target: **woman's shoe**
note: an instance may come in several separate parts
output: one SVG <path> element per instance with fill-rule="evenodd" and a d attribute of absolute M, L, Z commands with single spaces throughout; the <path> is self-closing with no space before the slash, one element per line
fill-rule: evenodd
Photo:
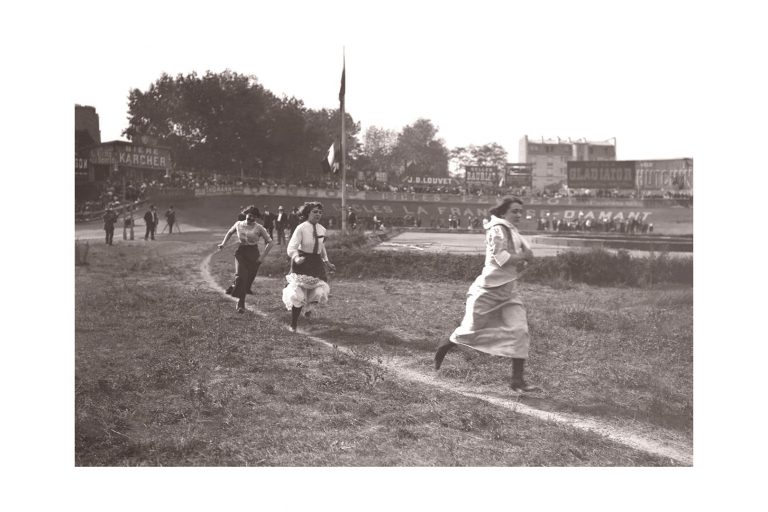
<path fill-rule="evenodd" d="M 540 391 L 541 388 L 527 383 L 523 380 L 518 381 L 512 381 L 511 386 L 512 391 L 519 393 L 527 392 Z"/>

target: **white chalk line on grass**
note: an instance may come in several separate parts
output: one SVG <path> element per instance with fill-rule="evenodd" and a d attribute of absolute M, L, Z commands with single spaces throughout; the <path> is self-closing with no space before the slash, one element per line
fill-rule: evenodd
<path fill-rule="evenodd" d="M 440 380 L 434 375 L 428 375 L 391 363 L 386 368 L 400 379 L 434 387 L 470 398 L 478 399 L 495 406 L 542 420 L 559 424 L 585 431 L 596 433 L 616 442 L 640 451 L 672 459 L 684 465 L 693 465 L 692 447 L 690 442 L 678 434 L 654 427 L 652 435 L 641 435 L 632 430 L 611 425 L 596 419 L 574 414 L 541 410 L 522 403 L 516 400 L 517 396 L 509 399 L 489 396 L 459 385 Z M 213 278 L 210 272 L 211 253 L 203 260 L 200 267 L 201 276 L 208 286 L 225 297 L 231 299 Z M 336 350 L 351 357 L 361 359 L 353 350 L 299 330 L 298 332 L 315 342 Z M 268 319 L 272 317 L 252 306 L 246 305 L 248 310 L 263 318 Z"/>

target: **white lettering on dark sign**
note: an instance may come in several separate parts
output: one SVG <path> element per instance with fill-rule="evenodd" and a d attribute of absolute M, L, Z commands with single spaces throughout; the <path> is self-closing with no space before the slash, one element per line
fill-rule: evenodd
<path fill-rule="evenodd" d="M 405 179 L 406 183 L 417 185 L 449 185 L 453 184 L 453 179 L 444 177 L 416 176 L 410 176 Z"/>

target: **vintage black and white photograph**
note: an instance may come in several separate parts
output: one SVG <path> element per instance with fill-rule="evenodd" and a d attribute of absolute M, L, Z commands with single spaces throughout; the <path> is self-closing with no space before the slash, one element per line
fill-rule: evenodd
<path fill-rule="evenodd" d="M 394 476 L 412 490 L 422 474 L 425 504 L 491 505 L 476 493 L 486 480 L 503 508 L 522 503 L 516 479 L 543 493 L 594 485 L 595 470 L 622 489 L 628 468 L 653 478 L 656 493 L 687 489 L 700 461 L 698 410 L 701 389 L 732 389 L 734 381 L 722 375 L 728 342 L 694 326 L 694 238 L 713 216 L 734 215 L 717 207 L 719 191 L 695 185 L 727 178 L 707 160 L 703 124 L 716 131 L 740 130 L 716 122 L 731 111 L 718 105 L 707 122 L 712 76 L 736 76 L 743 62 L 718 42 L 719 8 L 684 3 L 534 2 L 287 2 L 153 3 L 141 1 L 117 6 L 77 1 L 71 8 L 66 45 L 72 67 L 63 104 L 61 182 L 56 205 L 36 204 L 42 217 L 74 215 L 74 228 L 53 249 L 62 259 L 65 317 L 63 402 L 68 440 L 66 465 L 77 477 L 127 471 L 128 479 L 193 471 L 197 483 L 226 470 L 255 489 L 272 480 L 351 476 L 349 482 Z M 297 484 L 265 509 L 311 503 Z M 354 508 L 374 508 L 395 490 L 384 484 Z M 757 43 L 757 35 L 746 29 L 729 37 L 732 45 Z M 697 287 L 695 316 L 714 321 L 710 310 Z M 723 348 L 699 371 L 701 344 Z M 730 255 L 733 236 L 718 229 L 718 249 Z M 539 486 L 542 471 L 571 483 Z M 46 302 L 26 304 L 45 325 Z M 611 497 L 617 509 L 633 508 L 632 496 Z M 694 231 L 694 189 L 710 202 L 697 205 Z M 709 371 L 718 383 L 698 385 Z M 737 16 L 749 28 L 756 21 Z"/>

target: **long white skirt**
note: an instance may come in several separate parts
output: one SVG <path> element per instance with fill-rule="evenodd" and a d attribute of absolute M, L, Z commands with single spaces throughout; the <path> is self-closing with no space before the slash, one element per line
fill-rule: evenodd
<path fill-rule="evenodd" d="M 516 358 L 528 358 L 530 339 L 526 313 L 518 289 L 516 280 L 494 288 L 484 288 L 473 283 L 468 290 L 465 314 L 460 326 L 450 335 L 450 341 L 490 354 Z"/>

